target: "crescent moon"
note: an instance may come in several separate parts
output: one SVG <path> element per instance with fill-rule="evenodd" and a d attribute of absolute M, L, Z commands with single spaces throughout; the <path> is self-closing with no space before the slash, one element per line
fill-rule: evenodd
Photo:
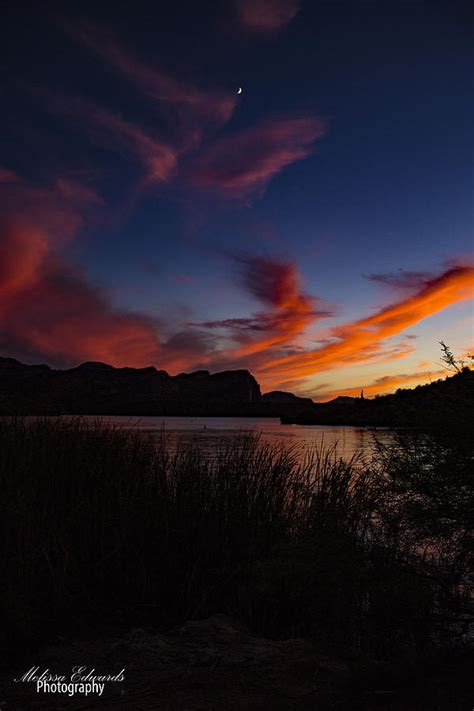
<path fill-rule="evenodd" d="M 237 94 L 241 94 L 242 92 L 242 87 L 240 87 L 237 92 Z"/>

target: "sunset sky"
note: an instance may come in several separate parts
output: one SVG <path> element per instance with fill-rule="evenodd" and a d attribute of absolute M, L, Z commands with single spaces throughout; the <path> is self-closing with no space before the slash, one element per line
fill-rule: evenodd
<path fill-rule="evenodd" d="M 364 390 L 369 397 L 445 376 L 439 361 L 439 340 L 444 340 L 460 355 L 473 349 L 472 128 L 474 121 L 472 82 L 472 22 L 467 3 L 452 0 L 344 1 L 338 0 L 226 0 L 210 2 L 16 3 L 2 13 L 0 173 L 0 355 L 66 368 L 91 359 L 119 366 L 155 366 L 170 372 L 248 368 L 265 390 L 284 389 L 320 400 Z"/>

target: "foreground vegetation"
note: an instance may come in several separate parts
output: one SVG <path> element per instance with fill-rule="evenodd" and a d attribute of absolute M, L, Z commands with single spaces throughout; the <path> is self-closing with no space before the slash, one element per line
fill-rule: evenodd
<path fill-rule="evenodd" d="M 165 436 L 158 442 L 137 431 L 126 431 L 82 420 L 9 418 L 0 420 L 0 471 L 3 506 L 1 513 L 0 563 L 2 652 L 9 655 L 57 635 L 81 634 L 99 625 L 122 629 L 147 623 L 162 629 L 185 620 L 223 611 L 248 623 L 257 633 L 275 637 L 302 636 L 351 645 L 381 659 L 427 657 L 440 647 L 461 644 L 463 627 L 469 623 L 469 504 L 472 500 L 472 451 L 448 442 L 439 443 L 427 434 L 399 435 L 393 445 L 380 447 L 373 462 L 339 460 L 334 450 L 317 449 L 302 463 L 296 449 L 271 446 L 245 434 L 231 444 L 222 443 L 212 458 L 184 444 L 169 449 Z"/>

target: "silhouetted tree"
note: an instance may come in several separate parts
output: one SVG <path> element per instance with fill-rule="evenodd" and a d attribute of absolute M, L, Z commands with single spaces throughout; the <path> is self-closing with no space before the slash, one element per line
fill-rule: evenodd
<path fill-rule="evenodd" d="M 449 347 L 444 341 L 440 341 L 439 343 L 441 347 L 442 354 L 441 359 L 442 364 L 446 369 L 460 373 L 467 367 L 467 362 L 460 358 L 455 358 L 455 357 L 452 351 Z M 474 361 L 474 357 L 467 353 L 467 358 L 472 362 Z"/>

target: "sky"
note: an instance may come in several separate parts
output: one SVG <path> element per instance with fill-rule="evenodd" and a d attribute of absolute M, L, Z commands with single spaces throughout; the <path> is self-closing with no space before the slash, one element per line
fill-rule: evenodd
<path fill-rule="evenodd" d="M 0 355 L 67 368 L 88 360 L 135 367 L 154 365 L 171 373 L 248 368 L 266 391 L 281 389 L 323 401 L 342 394 L 374 396 L 446 376 L 440 363 L 439 340 L 443 340 L 460 356 L 473 350 L 473 102 L 472 9 L 460 1 L 226 0 L 210 2 L 136 2 L 66 4 L 57 2 L 7 3 L 1 30 L 0 121 Z"/>

